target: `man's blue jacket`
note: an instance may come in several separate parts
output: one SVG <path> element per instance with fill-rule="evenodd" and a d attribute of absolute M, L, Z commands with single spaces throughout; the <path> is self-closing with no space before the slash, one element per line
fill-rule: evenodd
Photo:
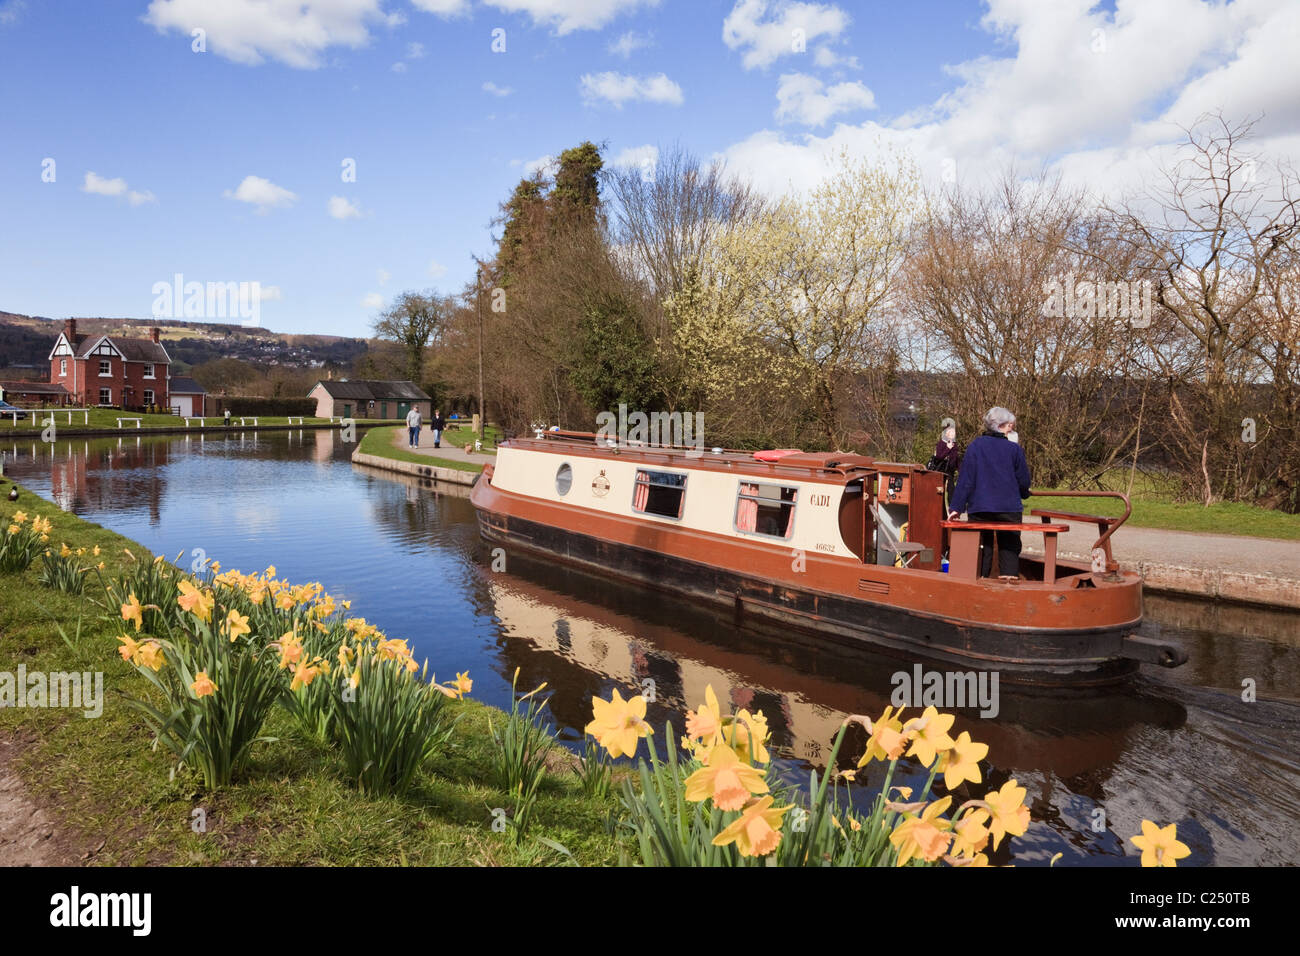
<path fill-rule="evenodd" d="M 1008 440 L 1002 433 L 985 432 L 969 445 L 962 460 L 949 510 L 959 513 L 984 512 L 1023 512 L 1022 500 L 1030 496 L 1031 473 L 1020 444 Z"/>

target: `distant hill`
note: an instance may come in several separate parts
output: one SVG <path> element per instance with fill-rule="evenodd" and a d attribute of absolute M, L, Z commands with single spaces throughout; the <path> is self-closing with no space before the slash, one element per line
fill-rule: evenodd
<path fill-rule="evenodd" d="M 147 338 L 151 327 L 159 326 L 164 347 L 181 368 L 173 367 L 174 372 L 217 359 L 230 358 L 265 367 L 282 367 L 291 369 L 350 368 L 357 358 L 369 349 L 366 338 L 278 333 L 260 327 L 159 319 L 77 317 L 79 333 L 116 333 L 126 337 Z M 0 377 L 28 378 L 48 376 L 48 355 L 64 321 L 0 311 Z"/>

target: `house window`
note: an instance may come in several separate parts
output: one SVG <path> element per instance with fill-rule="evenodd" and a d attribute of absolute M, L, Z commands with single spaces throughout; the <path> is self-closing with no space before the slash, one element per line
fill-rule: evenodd
<path fill-rule="evenodd" d="M 738 531 L 782 538 L 788 538 L 792 535 L 797 494 L 797 488 L 752 482 L 741 482 L 738 491 L 735 521 L 735 527 Z"/>
<path fill-rule="evenodd" d="M 680 518 L 683 510 L 686 475 L 677 473 L 638 470 L 634 490 L 633 510 L 638 512 L 673 518 Z"/>
<path fill-rule="evenodd" d="M 66 377 L 67 371 L 67 359 L 60 359 L 60 371 L 59 373 L 60 377 Z"/>
<path fill-rule="evenodd" d="M 153 405 L 155 401 L 155 394 L 153 390 L 149 389 L 145 389 L 143 393 L 144 397 L 144 403 L 147 405 Z"/>
<path fill-rule="evenodd" d="M 99 405 L 112 405 L 111 388 L 99 388 Z"/>
<path fill-rule="evenodd" d="M 111 359 L 101 359 L 99 362 L 99 376 L 111 376 Z"/>
<path fill-rule="evenodd" d="M 150 379 L 155 378 L 155 367 L 153 363 L 145 363 L 144 365 L 143 378 Z"/>

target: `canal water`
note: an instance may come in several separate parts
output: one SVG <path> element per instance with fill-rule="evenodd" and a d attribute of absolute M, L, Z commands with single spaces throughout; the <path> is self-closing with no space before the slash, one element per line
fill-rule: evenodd
<path fill-rule="evenodd" d="M 665 720 L 681 732 L 685 711 L 698 705 L 710 684 L 726 707 L 764 711 L 772 731 L 778 766 L 789 781 L 806 785 L 809 770 L 825 767 L 834 735 L 846 714 L 877 715 L 889 703 L 896 674 L 913 666 L 891 657 L 755 630 L 671 598 L 510 554 L 501 572 L 478 535 L 466 488 L 431 485 L 350 464 L 352 449 L 335 431 L 301 431 L 206 437 L 152 437 L 1 443 L 6 473 L 63 508 L 113 529 L 186 566 L 204 557 L 249 572 L 274 564 L 279 575 L 297 583 L 316 580 L 390 635 L 407 638 L 440 680 L 469 670 L 477 699 L 503 706 L 517 667 L 523 689 L 547 681 L 561 739 L 577 748 L 594 696 L 654 690 L 649 716 L 662 745 Z M 1026 836 L 1005 843 L 992 862 L 1040 866 L 1061 852 L 1060 865 L 1137 864 L 1128 837 L 1140 832 L 1142 818 L 1178 825 L 1178 836 L 1194 851 L 1184 865 L 1300 864 L 1300 757 L 1300 615 L 1222 607 L 1147 596 L 1148 629 L 1185 644 L 1191 660 L 1175 671 L 1149 667 L 1123 686 L 1102 690 L 1043 693 L 1000 685 L 996 717 L 965 708 L 954 727 L 991 746 L 984 780 L 996 788 L 1012 776 L 1028 790 L 1033 822 Z M 864 806 L 881 780 L 879 763 L 852 788 L 851 799 Z M 854 735 L 839 765 L 847 769 L 862 750 L 862 734 Z M 894 783 L 923 785 L 914 773 Z"/>

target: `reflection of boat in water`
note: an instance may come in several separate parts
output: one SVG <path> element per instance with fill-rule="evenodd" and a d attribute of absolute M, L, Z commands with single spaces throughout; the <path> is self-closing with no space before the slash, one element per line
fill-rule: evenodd
<path fill-rule="evenodd" d="M 1180 648 L 1135 635 L 1142 616 L 1141 576 L 1120 571 L 1110 552 L 1110 537 L 1123 520 L 1051 511 L 1033 511 L 1043 524 L 1012 526 L 1045 534 L 1045 553 L 1022 559 L 1022 580 L 1011 582 L 977 576 L 981 525 L 944 520 L 943 475 L 914 465 L 882 462 L 852 454 L 706 452 L 605 440 L 581 433 L 555 432 L 504 442 L 470 495 L 485 539 L 733 609 L 736 618 L 758 616 L 825 637 L 872 644 L 892 652 L 961 667 L 997 668 L 1005 680 L 1071 684 L 1104 683 L 1132 673 L 1140 660 L 1174 666 L 1186 659 Z M 1069 526 L 1047 522 L 1066 519 L 1099 524 L 1092 565 L 1057 559 L 1055 535 Z M 940 565 L 946 548 L 953 558 L 948 573 Z"/>
<path fill-rule="evenodd" d="M 489 575 L 490 603 L 505 635 L 546 653 L 545 661 L 505 646 L 509 664 L 524 667 L 526 682 L 546 680 L 564 690 L 551 701 L 560 722 L 580 729 L 588 720 L 591 695 L 605 695 L 608 681 L 639 692 L 652 688 L 660 719 L 697 707 L 710 684 L 725 708 L 764 710 L 779 754 L 822 764 L 846 715 L 877 715 L 891 702 L 899 661 L 861 648 L 817 642 L 799 642 L 742 626 L 700 608 L 671 609 L 633 588 L 524 558 L 511 558 L 510 574 Z M 1088 772 L 1104 778 L 1127 746 L 1130 732 L 1149 725 L 1177 727 L 1186 719 L 1182 706 L 1133 688 L 1040 689 L 1002 687 L 997 717 L 982 720 L 977 706 L 958 711 L 957 728 L 988 744 L 997 766 L 1032 768 L 1065 778 Z M 851 749 L 859 753 L 863 742 L 854 740 Z M 683 721 L 672 717 L 679 732 Z"/>

